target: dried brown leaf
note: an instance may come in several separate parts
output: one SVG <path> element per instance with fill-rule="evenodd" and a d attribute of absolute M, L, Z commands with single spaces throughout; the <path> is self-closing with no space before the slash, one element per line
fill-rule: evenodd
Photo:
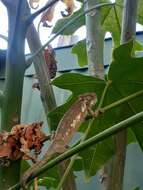
<path fill-rule="evenodd" d="M 33 151 L 34 149 L 35 153 L 40 153 L 43 143 L 47 137 L 43 131 L 42 133 L 42 122 L 36 122 L 28 125 L 17 125 L 12 128 L 11 132 L 6 132 L 0 133 L 0 157 L 3 157 L 12 160 L 16 160 L 20 158 L 27 159 L 31 159 L 32 161 L 36 160 L 30 155 L 32 149 Z"/>
<path fill-rule="evenodd" d="M 41 17 L 41 22 L 43 23 L 47 22 L 45 21 L 51 22 L 54 16 L 55 7 L 57 3 L 56 3 L 53 5 L 45 11 L 43 13 Z M 47 3 L 48 3 L 48 2 L 47 1 Z"/>
<path fill-rule="evenodd" d="M 66 9 L 66 10 L 68 13 L 69 14 L 65 16 L 68 16 L 72 14 L 75 7 L 74 0 L 62 0 L 63 4 L 64 2 L 67 8 Z"/>
<path fill-rule="evenodd" d="M 55 77 L 56 76 L 57 68 L 57 62 L 55 58 L 55 53 L 53 48 L 51 48 L 53 47 L 49 45 L 47 49 L 45 49 L 44 54 L 46 62 L 47 65 L 50 73 L 50 77 L 51 79 Z"/>

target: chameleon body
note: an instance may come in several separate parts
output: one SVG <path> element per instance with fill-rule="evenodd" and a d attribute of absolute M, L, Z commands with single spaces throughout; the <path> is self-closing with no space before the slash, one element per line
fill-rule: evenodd
<path fill-rule="evenodd" d="M 80 95 L 73 105 L 70 108 L 64 115 L 60 121 L 56 131 L 53 139 L 47 151 L 42 160 L 37 162 L 30 168 L 26 171 L 21 180 L 21 185 L 24 190 L 26 183 L 31 175 L 45 164 L 46 164 L 49 159 L 55 154 L 58 153 L 62 153 L 66 151 L 67 150 L 67 146 L 71 140 L 75 133 L 83 122 L 84 122 L 86 117 L 89 112 L 92 113 L 94 112 L 91 109 L 93 105 L 97 102 L 97 98 L 95 93 L 85 93 L 81 95 Z"/>

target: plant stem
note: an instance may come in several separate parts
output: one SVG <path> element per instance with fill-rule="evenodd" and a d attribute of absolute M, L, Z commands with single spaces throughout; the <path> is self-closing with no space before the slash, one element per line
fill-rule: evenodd
<path fill-rule="evenodd" d="M 141 111 L 141 112 L 137 114 L 132 116 L 125 120 L 117 124 L 116 124 L 109 128 L 94 136 L 74 147 L 50 161 L 43 167 L 38 170 L 38 171 L 33 174 L 29 180 L 30 181 L 37 176 L 41 174 L 47 170 L 53 167 L 62 161 L 68 158 L 81 151 L 86 149 L 90 146 L 94 145 L 104 140 L 112 135 L 113 135 L 123 130 L 124 130 L 134 124 L 139 122 L 143 120 L 143 111 Z M 19 188 L 20 186 L 20 184 L 16 184 L 16 185 L 10 188 L 9 190 L 15 190 Z"/>
<path fill-rule="evenodd" d="M 91 76 L 97 77 L 101 79 L 104 79 L 104 71 L 103 56 L 104 38 L 104 33 L 101 27 L 101 21 L 100 10 L 98 9 L 91 11 L 87 14 L 86 15 L 86 33 L 87 31 L 86 40 L 86 44 L 88 63 L 88 69 Z M 94 6 L 98 5 L 99 4 L 99 0 L 87 0 L 85 4 L 85 10 L 88 10 Z"/>
<path fill-rule="evenodd" d="M 49 71 L 47 66 L 45 62 L 45 59 L 42 52 L 41 52 L 36 55 L 35 56 L 33 60 L 36 73 L 39 82 L 41 94 L 41 98 L 44 108 L 46 115 L 47 115 L 49 111 L 51 111 L 56 107 L 56 103 L 53 90 L 50 84 L 50 80 Z M 37 49 L 41 48 L 41 43 L 37 32 L 33 23 L 29 28 L 27 34 L 27 40 L 32 54 L 33 53 L 38 50 Z M 50 128 L 50 124 L 49 122 L 49 126 Z"/>
<path fill-rule="evenodd" d="M 25 67 L 24 44 L 26 31 L 26 26 L 24 22 L 21 18 L 25 16 L 25 9 L 23 8 L 25 5 L 25 1 L 21 0 L 17 0 L 19 1 L 15 1 L 9 6 L 10 3 L 6 2 L 5 1 L 5 5 L 7 5 L 8 15 L 9 25 L 8 44 L 8 48 L 6 60 L 6 78 L 3 96 L 4 96 L 3 103 L 2 102 L 1 121 L 1 130 L 4 131 L 10 131 L 13 126 L 20 123 L 21 111 L 22 98 L 23 88 L 23 84 L 25 68 Z M 16 161 L 11 162 L 9 167 L 2 167 L 1 165 L 0 172 L 0 189 L 5 190 L 19 181 L 20 173 L 20 160 Z M 15 175 L 12 174 L 14 173 Z"/>
<path fill-rule="evenodd" d="M 122 44 L 134 38 L 136 33 L 136 24 L 137 14 L 138 0 L 124 0 L 124 7 L 123 18 L 122 25 L 121 40 L 121 44 Z"/>
<path fill-rule="evenodd" d="M 108 105 L 103 108 L 101 108 L 105 111 L 106 111 L 112 108 L 120 105 L 124 103 L 129 101 L 130 100 L 135 98 L 143 94 L 143 90 L 139 90 L 141 91 L 138 91 L 128 96 L 117 101 L 112 103 L 113 104 Z"/>
<path fill-rule="evenodd" d="M 110 81 L 107 81 L 106 85 L 104 89 L 101 97 L 100 100 L 98 107 L 99 108 L 101 108 L 103 104 L 105 96 L 107 92 L 108 88 L 111 83 Z M 104 109 L 105 109 L 105 108 L 104 107 Z"/>

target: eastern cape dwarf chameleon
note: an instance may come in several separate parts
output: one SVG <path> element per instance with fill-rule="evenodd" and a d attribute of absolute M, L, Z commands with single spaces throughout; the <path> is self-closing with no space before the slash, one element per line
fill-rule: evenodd
<path fill-rule="evenodd" d="M 95 93 L 85 93 L 80 95 L 79 96 L 77 100 L 76 100 L 70 108 L 64 115 L 60 121 L 58 125 L 57 129 L 53 138 L 51 142 L 47 151 L 42 160 L 38 161 L 34 164 L 25 172 L 20 181 L 22 189 L 26 189 L 26 183 L 28 182 L 28 178 L 36 171 L 48 162 L 56 153 L 60 153 L 60 154 L 66 151 L 68 145 L 75 133 L 79 128 L 82 123 L 84 122 L 87 115 L 89 113 L 94 116 L 96 116 L 97 113 L 95 112 L 91 109 L 93 105 L 95 105 L 97 101 L 97 97 Z"/>

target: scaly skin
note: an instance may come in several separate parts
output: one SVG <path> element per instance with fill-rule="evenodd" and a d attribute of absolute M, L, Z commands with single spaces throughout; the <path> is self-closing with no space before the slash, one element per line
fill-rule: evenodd
<path fill-rule="evenodd" d="M 30 168 L 25 172 L 21 180 L 21 185 L 22 189 L 26 189 L 26 184 L 31 175 L 40 168 L 47 163 L 50 158 L 55 154 L 58 153 L 62 153 L 66 151 L 66 148 L 69 143 L 74 135 L 75 133 L 83 122 L 84 122 L 88 112 L 92 113 L 93 112 L 91 109 L 94 104 L 96 104 L 97 100 L 97 97 L 95 93 L 86 93 L 81 95 L 80 95 L 78 99 L 77 100 L 64 115 L 62 119 L 60 121 L 53 139 L 47 151 L 42 160 L 37 162 Z"/>

